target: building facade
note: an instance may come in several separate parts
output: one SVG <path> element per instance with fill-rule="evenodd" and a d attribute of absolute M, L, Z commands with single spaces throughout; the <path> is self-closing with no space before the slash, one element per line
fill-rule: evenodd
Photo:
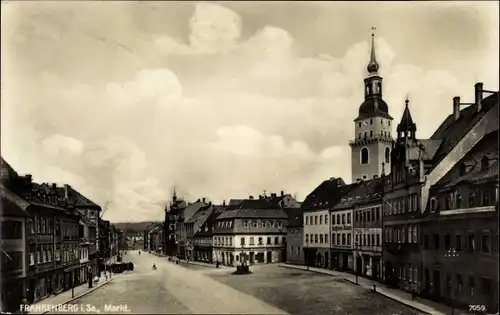
<path fill-rule="evenodd" d="M 217 217 L 212 241 L 213 247 L 213 260 L 218 261 L 224 265 L 235 265 L 242 262 L 249 264 L 270 263 L 278 262 L 282 261 L 283 251 L 286 244 L 286 228 L 288 217 L 282 209 L 234 209 L 225 211 Z"/>
<path fill-rule="evenodd" d="M 422 226 L 423 248 L 423 269 L 421 294 L 429 298 L 464 308 L 470 305 L 483 305 L 489 310 L 498 310 L 498 165 L 498 129 L 488 134 L 462 159 L 437 183 L 431 189 L 426 220 Z"/>
<path fill-rule="evenodd" d="M 429 203 L 430 189 L 446 176 L 460 160 L 464 158 L 486 135 L 498 129 L 498 93 L 483 100 L 482 95 L 484 91 L 481 84 L 475 84 L 475 102 L 471 104 L 462 104 L 459 97 L 453 98 L 453 113 L 448 116 L 429 139 L 416 139 L 416 125 L 412 119 L 407 101 L 401 122 L 397 127 L 398 137 L 394 145 L 391 163 L 392 173 L 386 180 L 384 201 L 384 276 L 387 282 L 404 290 L 421 293 L 429 288 L 422 279 L 427 279 L 423 265 L 428 258 L 423 248 L 425 240 L 422 239 L 422 227 L 427 226 L 429 219 L 426 212 Z M 436 277 L 440 282 L 443 274 L 436 270 Z M 434 283 L 435 290 L 440 292 L 441 283 Z M 460 106 L 468 106 L 461 110 Z"/>
<path fill-rule="evenodd" d="M 197 212 L 185 223 L 186 237 L 186 258 L 192 260 L 196 260 L 198 254 L 196 249 L 197 245 L 195 241 L 196 237 L 195 236 L 196 232 L 200 230 L 201 226 L 207 227 L 205 223 L 208 219 L 213 211 L 213 207 L 211 203 L 203 207 L 199 208 Z"/>
<path fill-rule="evenodd" d="M 2 259 L 1 278 L 1 311 L 6 312 L 13 312 L 18 311 L 26 290 L 26 281 L 28 265 L 28 260 L 26 226 L 28 215 L 27 209 L 31 205 L 8 189 L 3 183 L 0 183 L 1 207 L 1 247 L 2 251 L 1 255 Z M 7 178 L 2 178 L 2 182 L 6 179 Z"/>
<path fill-rule="evenodd" d="M 369 277 L 373 279 L 382 279 L 382 232 L 382 223 L 383 215 L 382 210 L 383 196 L 382 198 L 384 181 L 380 178 L 360 182 L 357 186 L 353 193 L 348 195 L 351 199 L 353 208 L 353 225 L 354 257 L 355 261 L 354 266 L 354 271 L 358 274 Z"/>
<path fill-rule="evenodd" d="M 350 141 L 351 151 L 352 180 L 356 181 L 359 179 L 366 180 L 376 177 L 380 177 L 383 171 L 382 163 L 389 163 L 392 146 L 391 126 L 393 118 L 389 115 L 388 106 L 383 99 L 383 89 L 382 78 L 378 73 L 379 65 L 376 59 L 374 40 L 374 34 L 372 34 L 372 41 L 370 62 L 367 67 L 368 75 L 364 81 L 365 99 L 359 108 L 359 112 L 357 117 L 354 121 L 355 125 L 355 131 L 354 140 Z"/>
<path fill-rule="evenodd" d="M 331 241 L 330 237 L 331 233 L 330 215 L 330 211 L 350 189 L 350 185 L 346 185 L 342 178 L 331 178 L 324 181 L 307 196 L 301 206 L 304 218 L 303 239 L 302 247 L 304 248 L 304 258 L 307 265 L 318 266 L 325 268 L 331 268 Z"/>
<path fill-rule="evenodd" d="M 303 225 L 304 215 L 303 210 L 299 208 L 295 209 L 284 210 L 288 216 L 288 220 L 286 241 L 287 245 L 286 252 L 286 257 L 283 258 L 287 263 L 294 264 L 301 264 L 299 265 L 305 264 L 303 242 L 304 244 L 304 223 Z"/>
<path fill-rule="evenodd" d="M 353 217 L 352 200 L 343 196 L 340 202 L 332 208 L 328 215 L 331 216 L 330 225 L 331 242 L 330 246 L 331 250 L 331 268 L 338 270 L 353 270 L 353 249 L 354 245 L 353 236 Z M 350 185 L 352 190 L 354 185 Z"/>

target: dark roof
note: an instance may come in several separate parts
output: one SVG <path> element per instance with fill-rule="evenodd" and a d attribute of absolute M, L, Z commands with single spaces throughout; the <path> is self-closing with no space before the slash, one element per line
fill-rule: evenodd
<path fill-rule="evenodd" d="M 245 199 L 230 199 L 229 203 L 227 204 L 230 206 L 236 206 L 242 203 Z"/>
<path fill-rule="evenodd" d="M 416 125 L 413 120 L 411 114 L 408 104 L 409 102 L 407 99 L 405 102 L 405 108 L 400 122 L 397 126 L 397 130 L 398 132 L 411 131 L 416 131 Z"/>
<path fill-rule="evenodd" d="M 302 204 L 300 208 L 304 210 L 325 209 L 329 209 L 335 206 L 340 199 L 351 189 L 351 185 L 346 185 L 342 178 L 333 178 L 324 181 L 308 195 Z"/>
<path fill-rule="evenodd" d="M 213 209 L 215 210 L 210 214 L 205 222 L 200 226 L 200 230 L 196 232 L 195 232 L 194 236 L 196 237 L 200 237 L 211 236 L 213 231 L 212 230 L 214 229 L 212 229 L 216 222 L 218 217 L 219 217 L 220 213 L 217 209 Z M 207 226 L 209 230 L 205 231 L 204 227 Z"/>
<path fill-rule="evenodd" d="M 376 116 L 385 118 L 389 119 L 393 119 L 388 112 L 388 106 L 382 98 L 378 96 L 367 96 L 359 108 L 359 114 L 355 121 Z"/>
<path fill-rule="evenodd" d="M 211 213 L 212 213 L 213 209 L 211 205 L 207 205 L 199 209 L 186 223 L 186 224 L 198 222 L 201 225 L 207 220 Z"/>
<path fill-rule="evenodd" d="M 371 202 L 375 200 L 380 200 L 382 197 L 384 185 L 384 178 L 376 178 L 371 180 L 363 181 L 358 183 L 354 183 L 350 185 L 351 187 L 348 193 L 341 198 L 341 199 L 333 209 L 336 210 L 344 209 L 352 207 L 352 206 Z"/>
<path fill-rule="evenodd" d="M 279 219 L 284 218 L 282 219 L 288 218 L 285 212 L 281 209 L 236 209 L 232 210 L 228 210 L 222 213 L 217 219 L 218 220 L 238 218 L 246 218 L 250 219 L 257 218 L 270 218 Z"/>
<path fill-rule="evenodd" d="M 96 208 L 101 209 L 101 207 L 80 193 L 72 187 L 69 185 L 67 185 L 68 192 L 68 196 L 75 201 L 75 206 L 78 207 Z"/>
<path fill-rule="evenodd" d="M 477 111 L 476 106 L 470 106 L 460 110 L 460 115 L 459 119 L 455 121 L 454 114 L 450 114 L 437 129 L 429 139 L 437 139 L 442 140 L 442 142 L 434 157 L 433 164 L 433 169 L 439 163 L 472 128 L 491 108 L 498 105 L 498 92 L 489 96 L 482 101 L 482 109 L 478 114 Z"/>
<path fill-rule="evenodd" d="M 0 184 L 1 208 L 1 212 L 2 216 L 19 216 L 23 217 L 29 215 L 26 211 L 30 204 L 26 201 L 12 192 L 1 183 Z"/>
<path fill-rule="evenodd" d="M 288 218 L 288 227 L 298 227 L 303 226 L 303 209 L 299 208 L 285 208 L 287 209 L 283 209 Z"/>

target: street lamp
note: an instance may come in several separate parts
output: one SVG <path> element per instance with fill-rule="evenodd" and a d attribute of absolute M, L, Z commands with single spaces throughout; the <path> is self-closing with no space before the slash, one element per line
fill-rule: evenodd
<path fill-rule="evenodd" d="M 306 237 L 306 253 L 305 251 L 306 255 L 305 254 L 306 262 L 306 269 L 309 270 L 309 245 L 308 247 L 309 243 L 309 238 L 307 234 Z"/>
<path fill-rule="evenodd" d="M 242 251 L 240 257 L 242 267 L 243 266 L 245 265 L 245 261 L 244 257 L 245 259 L 244 249 L 244 245 L 241 245 L 241 249 Z"/>
<path fill-rule="evenodd" d="M 453 275 L 455 275 L 456 274 L 455 269 L 455 257 L 456 259 L 459 255 L 457 251 L 453 248 L 449 248 L 451 249 L 448 249 L 444 256 L 445 258 L 450 259 L 451 259 L 452 269 Z M 451 314 L 454 315 L 455 307 L 454 308 L 453 291 L 453 277 L 450 280 L 450 288 L 451 306 L 452 310 Z"/>
<path fill-rule="evenodd" d="M 72 298 L 74 298 L 74 291 L 75 281 L 76 275 L 74 271 L 74 270 L 73 268 L 72 277 Z"/>

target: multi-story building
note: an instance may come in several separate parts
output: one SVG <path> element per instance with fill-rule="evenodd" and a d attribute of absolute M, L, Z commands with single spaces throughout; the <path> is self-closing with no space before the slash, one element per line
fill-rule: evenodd
<path fill-rule="evenodd" d="M 454 304 L 465 308 L 469 305 L 484 305 L 489 312 L 498 309 L 498 169 L 498 123 L 497 130 L 487 134 L 440 180 L 431 187 L 426 219 L 422 224 L 421 229 L 423 241 L 421 294 L 429 298 Z"/>
<path fill-rule="evenodd" d="M 178 224 L 180 224 L 180 215 L 182 211 L 186 206 L 186 202 L 182 198 L 178 197 L 174 189 L 171 203 L 165 207 L 165 218 L 163 226 L 164 247 L 164 254 L 168 256 L 173 256 L 178 255 L 177 246 L 179 237 L 180 229 L 177 228 Z"/>
<path fill-rule="evenodd" d="M 284 210 L 288 217 L 288 223 L 286 227 L 287 230 L 286 243 L 287 246 L 283 260 L 291 264 L 298 264 L 302 265 L 306 261 L 304 260 L 303 239 L 304 239 L 303 234 L 304 227 L 303 224 L 304 216 L 302 208 L 290 208 Z"/>
<path fill-rule="evenodd" d="M 288 217 L 282 209 L 250 209 L 245 207 L 225 211 L 217 217 L 216 224 L 213 234 L 213 259 L 225 265 L 234 265 L 243 261 L 249 264 L 278 262 L 282 260 L 283 247 L 286 243 L 286 228 Z"/>
<path fill-rule="evenodd" d="M 186 258 L 192 260 L 198 260 L 197 257 L 198 253 L 196 251 L 195 233 L 199 231 L 201 227 L 208 219 L 213 211 L 213 207 L 211 203 L 200 208 L 190 219 L 186 221 L 185 225 L 186 237 Z M 205 228 L 209 228 L 206 226 L 205 224 Z"/>
<path fill-rule="evenodd" d="M 377 178 L 357 183 L 355 187 L 344 199 L 346 207 L 352 207 L 353 212 L 352 216 L 353 230 L 353 243 L 354 270 L 357 274 L 370 277 L 376 279 L 381 279 L 382 273 L 382 218 L 383 186 L 384 182 L 382 178 Z"/>
<path fill-rule="evenodd" d="M 429 139 L 416 139 L 416 125 L 412 119 L 407 100 L 402 119 L 397 128 L 398 137 L 392 149 L 391 162 L 391 176 L 387 176 L 384 191 L 384 250 L 383 254 L 384 264 L 384 276 L 386 281 L 405 290 L 422 292 L 422 280 L 423 256 L 421 227 L 428 219 L 424 215 L 429 199 L 430 188 L 437 183 L 487 134 L 498 129 L 498 93 L 482 100 L 483 91 L 481 83 L 475 85 L 475 102 L 471 104 L 462 104 L 459 97 L 453 98 L 453 113 L 449 115 Z M 464 110 L 459 108 L 463 105 L 469 105 Z"/>
<path fill-rule="evenodd" d="M 177 215 L 176 230 L 176 237 L 177 251 L 181 259 L 186 258 L 187 250 L 188 250 L 186 245 L 188 245 L 190 251 L 192 251 L 192 244 L 187 244 L 186 229 L 185 223 L 200 209 L 207 206 L 205 202 L 205 198 L 199 199 L 194 203 L 190 203 L 185 207 L 180 209 Z"/>
<path fill-rule="evenodd" d="M 367 180 L 376 176 L 380 177 L 383 172 L 382 162 L 388 163 L 390 156 L 392 144 L 391 127 L 393 118 L 389 114 L 388 106 L 383 99 L 383 89 L 382 78 L 378 73 L 379 65 L 376 59 L 374 40 L 374 33 L 372 36 L 371 57 L 367 67 L 368 75 L 364 81 L 364 102 L 360 105 L 358 116 L 354 121 L 355 125 L 355 131 L 354 140 L 350 141 L 351 153 L 352 180 L 357 181 L 358 179 Z"/>
<path fill-rule="evenodd" d="M 86 217 L 92 224 L 90 228 L 91 230 L 89 236 L 92 240 L 89 246 L 89 263 L 94 274 L 98 274 L 99 256 L 100 245 L 99 228 L 99 220 L 102 213 L 101 207 L 83 195 L 71 186 L 66 184 L 62 187 L 58 187 L 56 188 L 59 198 L 66 200 L 67 204 L 73 205 L 74 209 L 76 209 L 80 215 Z"/>
<path fill-rule="evenodd" d="M 27 210 L 30 204 L 15 194 L 0 182 L 1 208 L 1 257 L 2 261 L 1 276 L 1 311 L 13 313 L 19 311 L 19 307 L 22 303 L 22 299 L 25 295 L 28 264 L 28 257 L 26 247 L 26 223 L 28 215 Z M 7 179 L 3 175 L 7 175 L 8 170 L 2 174 L 2 182 Z M 9 166 L 5 165 L 1 165 L 2 169 Z M 2 158 L 2 164 L 4 163 Z"/>
<path fill-rule="evenodd" d="M 99 220 L 99 257 L 99 271 L 100 273 L 104 269 L 104 265 L 107 259 L 111 258 L 110 251 L 110 222 L 106 220 Z"/>
<path fill-rule="evenodd" d="M 354 245 L 353 234 L 353 205 L 355 201 L 355 192 L 356 184 L 352 184 L 348 186 L 348 193 L 344 195 L 337 204 L 333 205 L 329 212 L 331 218 L 329 221 L 329 229 L 331 236 L 331 241 L 330 245 L 331 251 L 331 268 L 338 270 L 353 270 L 353 249 Z"/>
<path fill-rule="evenodd" d="M 212 236 L 216 226 L 217 218 L 225 209 L 225 205 L 220 206 L 218 205 L 211 205 L 212 210 L 210 214 L 203 224 L 202 223 L 194 234 L 193 242 L 194 244 L 194 260 L 204 262 L 210 263 L 214 263 L 213 254 L 213 246 L 212 242 L 213 240 Z"/>
<path fill-rule="evenodd" d="M 80 215 L 79 230 L 79 249 L 78 256 L 80 260 L 80 264 L 79 271 L 76 276 L 76 283 L 86 283 L 89 279 L 89 266 L 92 270 L 90 263 L 89 257 L 91 250 L 91 231 L 93 228 L 93 237 L 95 242 L 95 227 L 94 223 L 90 221 L 87 217 Z M 93 250 L 95 250 L 95 244 L 94 242 L 94 246 Z"/>
<path fill-rule="evenodd" d="M 301 208 L 304 216 L 303 242 L 302 247 L 304 248 L 306 264 L 316 266 L 327 268 L 331 268 L 330 259 L 331 255 L 330 250 L 331 245 L 329 235 L 331 234 L 329 217 L 330 210 L 341 198 L 348 190 L 349 186 L 345 184 L 342 178 L 331 178 L 322 183 L 312 192 L 308 195 L 302 204 Z"/>

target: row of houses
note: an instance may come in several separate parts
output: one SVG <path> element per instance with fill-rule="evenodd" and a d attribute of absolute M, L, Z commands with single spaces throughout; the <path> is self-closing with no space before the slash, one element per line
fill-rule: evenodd
<path fill-rule="evenodd" d="M 461 111 L 455 97 L 453 111 L 429 139 L 418 139 L 407 100 L 402 118 L 397 127 L 397 138 L 392 142 L 390 156 L 382 162 L 380 174 L 348 184 L 341 178 L 329 178 L 313 190 L 301 204 L 287 194 L 232 199 L 229 204 L 215 205 L 202 199 L 189 203 L 174 195 L 173 200 L 166 210 L 165 221 L 154 224 L 145 234 L 145 249 L 198 261 L 231 265 L 246 262 L 250 264 L 284 262 L 352 272 L 434 300 L 459 306 L 479 304 L 492 308 L 497 308 L 498 280 L 498 92 L 482 100 L 482 86 L 477 84 L 476 101 Z"/>
<path fill-rule="evenodd" d="M 103 209 L 69 185 L 59 186 L 55 184 L 35 183 L 30 175 L 21 176 L 2 158 L 0 158 L 1 180 L 0 184 L 1 202 L 1 267 L 1 308 L 3 312 L 14 312 L 18 310 L 24 297 L 30 303 L 34 303 L 50 295 L 54 295 L 91 280 L 93 276 L 99 274 L 105 260 L 118 254 L 118 243 L 122 233 L 107 221 L 101 219 Z"/>
<path fill-rule="evenodd" d="M 474 85 L 474 101 L 465 104 L 458 95 L 450 103 L 451 113 L 429 138 L 417 138 L 417 123 L 413 120 L 408 99 L 404 102 L 403 114 L 394 131 L 393 119 L 383 98 L 383 80 L 380 75 L 372 33 L 372 44 L 364 87 L 364 100 L 354 121 L 354 136 L 350 142 L 353 183 L 346 183 L 342 178 L 332 177 L 316 187 L 301 204 L 287 194 L 253 197 L 242 200 L 231 200 L 228 204 L 214 205 L 202 199 L 190 204 L 175 195 L 165 210 L 165 220 L 147 234 L 151 242 L 147 242 L 148 249 L 195 260 L 232 265 L 240 262 L 265 263 L 280 261 L 352 272 L 428 298 L 458 306 L 484 305 L 489 309 L 498 309 L 498 126 L 499 92 L 484 89 L 482 82 Z"/>

